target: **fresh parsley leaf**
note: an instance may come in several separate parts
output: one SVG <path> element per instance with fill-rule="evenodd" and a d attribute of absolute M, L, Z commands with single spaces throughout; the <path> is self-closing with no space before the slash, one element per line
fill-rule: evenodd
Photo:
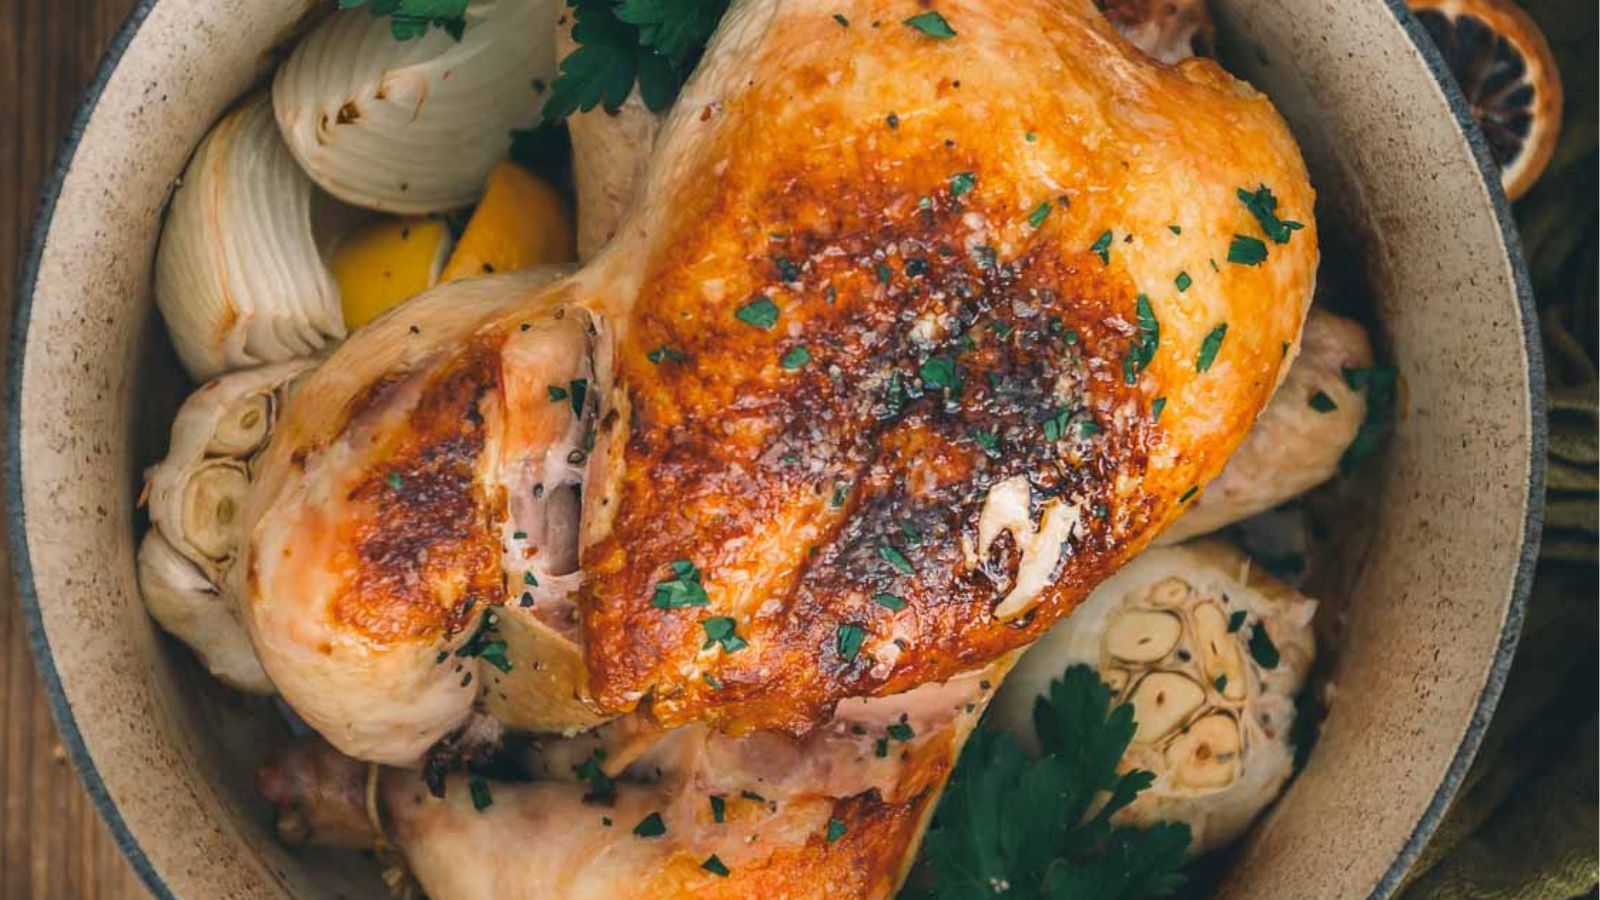
<path fill-rule="evenodd" d="M 1279 219 L 1276 214 L 1278 203 L 1271 190 L 1263 184 L 1254 193 L 1242 188 L 1237 190 L 1237 196 L 1257 220 L 1265 234 L 1275 243 L 1283 244 L 1289 241 L 1293 231 L 1304 228 L 1300 222 Z"/>
<path fill-rule="evenodd" d="M 691 70 L 727 8 L 727 0 L 622 0 L 616 6 L 618 19 L 638 28 L 640 44 L 665 57 L 678 72 L 685 74 Z"/>
<path fill-rule="evenodd" d="M 701 582 L 701 574 L 691 561 L 681 559 L 675 561 L 670 565 L 675 577 L 658 582 L 651 602 L 654 607 L 664 609 L 676 609 L 709 605 L 709 598 Z"/>
<path fill-rule="evenodd" d="M 1359 463 L 1375 453 L 1391 422 L 1396 396 L 1398 373 L 1394 367 L 1375 366 L 1360 368 L 1344 368 L 1343 373 L 1347 385 L 1354 391 L 1366 390 L 1366 415 L 1357 433 L 1345 450 L 1340 461 L 1340 470 L 1348 474 Z"/>
<path fill-rule="evenodd" d="M 715 645 L 720 644 L 725 652 L 730 653 L 736 652 L 748 646 L 747 642 L 736 633 L 736 622 L 733 618 L 725 616 L 718 616 L 704 619 L 701 623 L 706 639 L 701 649 L 709 649 Z"/>
<path fill-rule="evenodd" d="M 941 40 L 947 40 L 955 37 L 956 33 L 945 18 L 936 11 L 929 11 L 905 19 L 903 23 L 934 39 Z"/>
<path fill-rule="evenodd" d="M 568 0 L 575 22 L 572 35 L 577 48 L 560 61 L 559 72 L 542 112 L 545 120 L 556 120 L 600 106 L 612 112 L 620 108 L 637 84 L 641 100 L 651 111 L 663 111 L 673 102 L 684 82 L 697 64 L 707 41 L 727 8 L 726 0 Z"/>
<path fill-rule="evenodd" d="M 1203 373 L 1209 370 L 1219 352 L 1228 329 L 1227 323 L 1221 323 L 1213 328 L 1204 339 L 1196 360 L 1195 367 L 1197 372 Z"/>
<path fill-rule="evenodd" d="M 1148 298 L 1145 294 L 1139 294 L 1136 299 L 1136 321 L 1138 332 L 1124 359 L 1124 382 L 1131 385 L 1136 383 L 1139 375 L 1148 365 L 1159 347 L 1160 333 L 1159 323 Z"/>
<path fill-rule="evenodd" d="M 1227 257 L 1228 261 L 1235 264 L 1253 266 L 1259 265 L 1265 261 L 1268 254 L 1266 245 L 1260 239 L 1248 236 L 1235 235 L 1230 244 Z"/>
<path fill-rule="evenodd" d="M 1079 900 L 1090 897 L 1129 900 L 1170 894 L 1184 883 L 1180 872 L 1190 840 L 1188 825 L 1163 823 L 1144 830 L 1111 826 L 1110 819 L 1153 782 L 1151 773 L 1138 770 L 1119 774 L 1116 769 L 1136 729 L 1131 704 L 1111 706 L 1112 692 L 1088 666 L 1072 666 L 1036 704 L 1034 717 L 1043 753 L 1031 761 L 1010 734 L 979 729 L 968 744 L 936 812 L 925 842 L 924 857 L 936 881 L 926 896 L 935 900 L 952 900 L 1002 895 L 1030 900 Z"/>
<path fill-rule="evenodd" d="M 396 40 L 405 41 L 421 36 L 431 27 L 439 27 L 459 41 L 466 25 L 464 15 L 469 0 L 369 0 L 338 0 L 339 9 L 350 9 L 365 6 L 373 17 L 389 16 L 392 35 Z"/>

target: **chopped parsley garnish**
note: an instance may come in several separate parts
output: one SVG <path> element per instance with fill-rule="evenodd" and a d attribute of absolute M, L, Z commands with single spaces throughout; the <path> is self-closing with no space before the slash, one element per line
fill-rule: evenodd
<path fill-rule="evenodd" d="M 658 582 L 651 602 L 653 606 L 663 609 L 676 609 L 709 605 L 709 598 L 701 583 L 701 574 L 691 561 L 684 559 L 679 559 L 670 564 L 675 577 Z"/>
<path fill-rule="evenodd" d="M 901 573 L 907 575 L 915 575 L 915 569 L 907 558 L 897 549 L 886 541 L 879 544 L 879 556 Z"/>
<path fill-rule="evenodd" d="M 1195 363 L 1196 371 L 1202 373 L 1207 372 L 1214 362 L 1222 345 L 1228 329 L 1227 323 L 1222 323 L 1213 328 L 1205 337 Z"/>
<path fill-rule="evenodd" d="M 906 601 L 902 598 L 894 594 L 886 592 L 879 592 L 874 595 L 873 600 L 876 604 L 892 611 L 899 611 L 905 607 Z"/>
<path fill-rule="evenodd" d="M 928 11 L 903 20 L 903 24 L 907 25 L 932 38 L 940 40 L 946 40 L 955 37 L 956 33 L 942 15 L 935 11 Z"/>
<path fill-rule="evenodd" d="M 431 27 L 440 27 L 457 40 L 461 39 L 465 24 L 464 14 L 469 0 L 370 0 L 339 0 L 338 9 L 349 9 L 367 6 L 373 17 L 389 16 L 391 36 L 396 40 L 405 41 L 421 36 Z"/>
<path fill-rule="evenodd" d="M 784 257 L 776 257 L 774 263 L 779 272 L 781 280 L 786 283 L 791 283 L 799 281 L 801 272 L 799 266 L 792 261 Z"/>
<path fill-rule="evenodd" d="M 888 740 L 885 738 L 878 738 L 874 744 L 874 755 L 878 758 L 886 758 L 888 755 Z"/>
<path fill-rule="evenodd" d="M 571 379 L 568 389 L 571 397 L 571 405 L 574 415 L 581 415 L 587 390 L 587 379 Z"/>
<path fill-rule="evenodd" d="M 906 742 L 911 740 L 915 735 L 913 728 L 905 722 L 895 722 L 886 727 L 885 731 L 889 738 L 901 742 Z"/>
<path fill-rule="evenodd" d="M 956 389 L 959 383 L 959 377 L 955 360 L 945 356 L 931 356 L 921 364 L 917 373 L 925 385 L 941 388 L 951 391 Z"/>
<path fill-rule="evenodd" d="M 836 818 L 829 818 L 826 828 L 826 843 L 833 844 L 846 834 L 847 830 L 847 826 L 845 822 Z"/>
<path fill-rule="evenodd" d="M 1225 691 L 1227 683 L 1228 683 L 1226 674 L 1222 675 L 1219 675 L 1214 679 L 1213 684 L 1218 693 L 1222 693 Z"/>
<path fill-rule="evenodd" d="M 728 877 L 731 873 L 729 869 L 719 858 L 715 853 L 701 863 L 701 868 L 720 877 Z"/>
<path fill-rule="evenodd" d="M 634 827 L 632 832 L 635 836 L 643 838 L 656 838 L 665 835 L 667 830 L 664 820 L 659 812 L 652 812 L 643 819 Z"/>
<path fill-rule="evenodd" d="M 1061 440 L 1065 435 L 1066 429 L 1070 419 L 1070 411 L 1066 409 L 1061 409 L 1055 411 L 1043 421 L 1042 425 L 1044 434 L 1047 441 L 1054 442 Z"/>
<path fill-rule="evenodd" d="M 1267 259 L 1267 248 L 1265 243 L 1257 238 L 1240 235 L 1234 235 L 1229 247 L 1227 258 L 1230 263 L 1253 266 L 1262 264 Z"/>
<path fill-rule="evenodd" d="M 1110 248 L 1113 238 L 1113 231 L 1107 230 L 1099 236 L 1096 240 L 1090 247 L 1090 251 L 1099 256 L 1103 264 L 1109 264 Z"/>
<path fill-rule="evenodd" d="M 1030 131 L 1025 133 L 1024 137 L 1026 142 L 1031 143 L 1036 142 L 1037 138 L 1036 133 Z"/>
<path fill-rule="evenodd" d="M 1101 432 L 1101 428 L 1095 421 L 1085 419 L 1079 422 L 1079 426 L 1080 436 L 1084 438 L 1091 438 L 1097 435 Z"/>
<path fill-rule="evenodd" d="M 1180 293 L 1185 292 L 1192 286 L 1193 281 L 1186 271 L 1182 271 L 1174 278 L 1174 283 L 1176 288 Z"/>
<path fill-rule="evenodd" d="M 768 297 L 763 295 L 742 306 L 734 313 L 737 319 L 749 325 L 765 330 L 769 330 L 774 327 L 779 317 L 779 307 Z"/>
<path fill-rule="evenodd" d="M 538 586 L 538 581 L 534 574 L 530 571 L 525 571 L 523 574 L 523 583 L 530 586 Z"/>
<path fill-rule="evenodd" d="M 851 488 L 851 483 L 847 481 L 836 482 L 830 502 L 830 507 L 836 509 L 842 507 L 849 495 Z"/>
<path fill-rule="evenodd" d="M 1125 383 L 1131 385 L 1137 383 L 1139 374 L 1148 366 L 1158 349 L 1160 340 L 1160 326 L 1147 295 L 1140 293 L 1136 299 L 1136 316 L 1137 334 L 1124 359 L 1123 366 Z"/>
<path fill-rule="evenodd" d="M 892 130 L 897 129 L 900 123 L 899 117 L 893 112 L 889 112 L 886 117 L 886 125 Z"/>
<path fill-rule="evenodd" d="M 512 663 L 504 656 L 509 646 L 505 640 L 495 640 L 483 644 L 477 655 L 481 659 L 497 668 L 503 673 L 509 673 L 512 669 Z"/>
<path fill-rule="evenodd" d="M 996 457 L 1000 455 L 998 435 L 993 431 L 984 429 L 976 429 L 971 433 L 975 441 L 989 456 Z"/>
<path fill-rule="evenodd" d="M 664 361 L 682 362 L 686 360 L 684 353 L 664 344 L 647 353 L 647 357 L 650 362 L 658 364 Z"/>
<path fill-rule="evenodd" d="M 1231 613 L 1228 620 L 1227 627 L 1227 631 L 1231 633 L 1236 632 L 1243 626 L 1247 618 L 1247 611 L 1239 610 Z"/>
<path fill-rule="evenodd" d="M 1398 371 L 1393 367 L 1376 366 L 1363 368 L 1344 368 L 1343 373 L 1347 386 L 1356 391 L 1365 389 L 1367 393 L 1366 415 L 1356 434 L 1340 459 L 1340 470 L 1348 473 L 1361 461 L 1375 453 L 1381 440 L 1389 425 L 1395 400 Z"/>
<path fill-rule="evenodd" d="M 1275 243 L 1284 244 L 1289 241 L 1293 231 L 1299 230 L 1304 227 L 1300 222 L 1279 219 L 1276 213 L 1278 201 L 1267 186 L 1261 184 L 1256 191 L 1252 192 L 1242 188 L 1237 190 L 1237 195 L 1258 222 L 1266 235 Z"/>
<path fill-rule="evenodd" d="M 574 767 L 574 771 L 579 778 L 589 782 L 589 789 L 583 798 L 584 802 L 593 802 L 608 803 L 614 800 L 616 795 L 616 786 L 614 780 L 605 773 L 600 764 L 606 755 L 603 749 L 597 748 L 584 762 Z"/>
<path fill-rule="evenodd" d="M 767 802 L 765 797 L 754 791 L 746 789 L 740 791 L 740 796 L 745 799 L 758 803 L 763 804 Z"/>
<path fill-rule="evenodd" d="M 841 27 L 849 27 L 849 20 L 843 14 L 834 14 L 832 17 Z"/>
<path fill-rule="evenodd" d="M 711 689 L 719 691 L 724 688 L 723 682 L 716 676 L 712 673 L 708 672 L 704 672 L 701 677 Z"/>
<path fill-rule="evenodd" d="M 878 262 L 875 267 L 875 273 L 879 282 L 883 284 L 889 284 L 892 279 L 892 270 L 888 264 L 884 262 Z"/>
<path fill-rule="evenodd" d="M 398 491 L 401 489 L 403 482 L 402 476 L 397 472 L 390 472 L 385 478 L 386 485 L 393 490 Z"/>
<path fill-rule="evenodd" d="M 1146 828 L 1112 825 L 1112 818 L 1154 782 L 1153 774 L 1140 770 L 1118 773 L 1118 765 L 1136 729 L 1131 704 L 1112 707 L 1112 693 L 1088 666 L 1072 666 L 1036 704 L 1034 713 L 1042 754 L 1031 760 L 1009 733 L 979 727 L 967 745 L 927 833 L 922 859 L 933 869 L 934 885 L 924 896 L 932 900 L 961 900 L 996 896 L 1003 885 L 1007 896 L 1038 898 L 1143 898 L 1170 894 L 1185 882 L 1181 873 L 1191 835 L 1187 824 L 1159 823 Z"/>
<path fill-rule="evenodd" d="M 720 644 L 725 652 L 732 653 L 745 648 L 749 645 L 743 638 L 736 634 L 736 622 L 732 617 L 718 616 L 705 619 L 701 623 L 706 639 L 701 649 L 709 649 L 715 645 Z"/>
<path fill-rule="evenodd" d="M 493 799 L 490 788 L 486 780 L 481 777 L 472 777 L 469 781 L 469 791 L 475 811 L 481 812 L 493 805 Z"/>
<path fill-rule="evenodd" d="M 723 795 L 711 795 L 708 799 L 714 822 L 719 823 L 724 823 L 726 818 L 726 801 Z"/>
<path fill-rule="evenodd" d="M 1185 503 L 1196 495 L 1199 489 L 1197 485 L 1193 485 L 1183 493 L 1180 497 L 1178 502 Z"/>
<path fill-rule="evenodd" d="M 1252 627 L 1248 648 L 1253 659 L 1263 668 L 1268 670 L 1275 669 L 1280 661 L 1280 654 L 1263 623 L 1257 621 Z"/>
<path fill-rule="evenodd" d="M 973 189 L 976 177 L 972 171 L 957 173 L 949 178 L 951 197 L 959 197 Z"/>
<path fill-rule="evenodd" d="M 566 389 L 562 387 L 552 385 L 547 387 L 548 396 L 551 402 L 559 402 L 568 398 L 568 393 Z"/>
<path fill-rule="evenodd" d="M 1167 225 L 1168 230 L 1175 235 L 1182 235 L 1182 227 L 1179 225 L 1173 224 L 1168 226 Z"/>
<path fill-rule="evenodd" d="M 1151 406 L 1151 414 L 1152 422 L 1159 422 L 1167 403 L 1167 399 L 1164 395 L 1154 399 Z"/>
<path fill-rule="evenodd" d="M 862 625 L 854 623 L 845 623 L 838 626 L 836 637 L 836 646 L 840 657 L 846 661 L 853 661 L 857 658 L 865 637 L 865 630 Z"/>
<path fill-rule="evenodd" d="M 786 370 L 796 370 L 804 367 L 812 360 L 812 356 L 806 345 L 797 345 L 784 353 L 780 360 L 780 366 Z"/>
<path fill-rule="evenodd" d="M 1042 226 L 1052 210 L 1052 203 L 1048 200 L 1040 203 L 1030 214 L 1027 220 L 1030 226 L 1036 229 Z"/>
<path fill-rule="evenodd" d="M 1318 390 L 1309 398 L 1308 405 L 1314 410 L 1320 413 L 1326 413 L 1334 411 L 1338 408 L 1334 400 L 1324 391 Z"/>

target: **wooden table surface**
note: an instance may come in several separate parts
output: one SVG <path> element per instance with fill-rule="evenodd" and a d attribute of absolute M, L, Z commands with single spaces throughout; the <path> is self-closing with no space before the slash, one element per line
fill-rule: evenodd
<path fill-rule="evenodd" d="M 62 751 L 31 658 L 10 574 L 7 544 L 0 542 L 0 567 L 7 574 L 0 588 L 0 898 L 8 900 L 69 898 L 73 900 L 118 900 L 149 897 L 117 850 Z M 16 285 L 38 195 L 54 163 L 58 144 L 103 51 L 135 0 L 0 0 L 0 206 L 0 321 L 9 326 Z M 0 342 L 0 360 L 5 359 L 7 341 Z"/>

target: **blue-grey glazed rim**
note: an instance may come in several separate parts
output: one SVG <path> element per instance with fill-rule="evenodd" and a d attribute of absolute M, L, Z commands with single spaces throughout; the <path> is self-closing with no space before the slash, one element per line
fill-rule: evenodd
<path fill-rule="evenodd" d="M 41 256 L 59 195 L 79 142 L 107 84 L 137 32 L 159 0 L 138 0 L 110 43 L 59 146 L 55 166 L 42 191 L 22 267 L 12 316 L 5 402 L 5 504 L 15 581 L 29 643 L 60 738 L 88 793 L 120 849 L 147 888 L 161 900 L 179 900 L 161 878 L 111 798 L 86 747 L 53 662 L 44 630 L 28 550 L 21 482 L 21 386 L 28 325 Z M 1367 898 L 1381 900 L 1394 894 L 1439 824 L 1466 775 L 1488 727 L 1511 668 L 1534 575 L 1543 521 L 1547 434 L 1543 357 L 1533 293 L 1513 216 L 1483 138 L 1440 54 L 1402 0 L 1383 0 L 1419 50 L 1439 84 L 1456 121 L 1467 136 L 1482 180 L 1486 183 L 1511 264 L 1529 369 L 1531 455 L 1522 547 L 1509 604 L 1491 669 L 1465 734 L 1428 806 L 1398 855 Z"/>

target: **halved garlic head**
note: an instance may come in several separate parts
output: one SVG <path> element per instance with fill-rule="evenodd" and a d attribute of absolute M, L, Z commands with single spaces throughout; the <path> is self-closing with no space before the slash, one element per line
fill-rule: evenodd
<path fill-rule="evenodd" d="M 268 694 L 275 691 L 253 651 L 248 635 L 233 606 L 198 567 L 172 547 L 159 531 L 153 529 L 146 534 L 138 553 L 138 574 L 140 587 L 147 609 L 160 626 L 192 648 L 208 671 L 224 683 L 246 692 Z"/>
<path fill-rule="evenodd" d="M 1132 704 L 1137 728 L 1121 764 L 1154 772 L 1155 783 L 1117 816 L 1118 823 L 1188 822 L 1193 833 L 1191 851 L 1198 854 L 1234 841 L 1282 789 L 1293 769 L 1289 737 L 1295 714 L 1294 697 L 1303 685 L 1315 653 L 1311 622 L 1317 604 L 1253 566 L 1246 555 L 1227 545 L 1210 541 L 1146 551 L 1101 585 L 1077 610 L 1030 649 L 999 692 L 993 714 L 998 725 L 1012 731 L 1027 749 L 1038 749 L 1031 713 L 1036 699 L 1073 664 L 1090 664 L 1115 693 L 1115 700 Z"/>
<path fill-rule="evenodd" d="M 154 529 L 212 584 L 219 586 L 238 549 L 245 495 L 250 485 L 252 462 L 268 442 L 292 380 L 314 365 L 307 359 L 227 374 L 202 386 L 184 402 L 173 423 L 167 457 L 146 472 L 149 512 Z"/>
<path fill-rule="evenodd" d="M 180 359 L 192 377 L 201 380 L 232 370 L 309 356 L 345 335 L 337 289 L 321 258 L 312 227 L 312 184 L 292 158 L 277 129 L 266 94 L 254 95 L 216 124 L 198 147 L 172 199 L 155 260 L 154 294 Z"/>
<path fill-rule="evenodd" d="M 389 21 L 357 8 L 334 13 L 300 42 L 275 77 L 272 91 L 277 120 L 293 154 L 315 182 L 332 195 L 359 206 L 399 213 L 427 213 L 466 207 L 477 199 L 493 166 L 507 154 L 513 129 L 530 126 L 540 114 L 540 86 L 552 81 L 555 71 L 554 28 L 563 4 L 557 0 L 475 0 L 465 9 L 465 26 L 459 41 L 438 28 L 406 41 L 394 40 Z"/>

